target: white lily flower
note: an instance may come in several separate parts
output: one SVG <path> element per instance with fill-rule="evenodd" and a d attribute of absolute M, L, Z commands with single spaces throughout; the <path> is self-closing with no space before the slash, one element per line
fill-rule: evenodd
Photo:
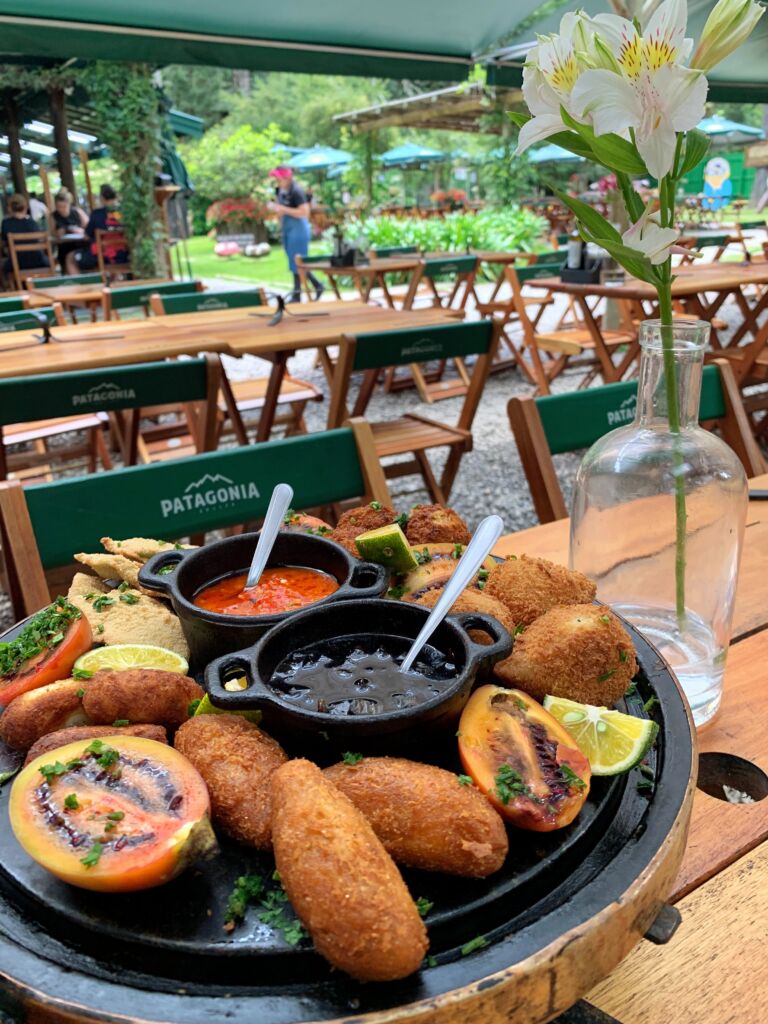
<path fill-rule="evenodd" d="M 674 249 L 679 236 L 678 232 L 672 228 L 662 228 L 657 214 L 652 214 L 650 204 L 639 220 L 631 226 L 622 236 L 623 244 L 643 255 L 654 265 L 662 264 Z"/>
<path fill-rule="evenodd" d="M 745 41 L 765 11 L 764 5 L 750 0 L 719 0 L 711 12 L 705 24 L 702 35 L 691 62 L 693 67 L 706 72 L 722 61 Z"/>

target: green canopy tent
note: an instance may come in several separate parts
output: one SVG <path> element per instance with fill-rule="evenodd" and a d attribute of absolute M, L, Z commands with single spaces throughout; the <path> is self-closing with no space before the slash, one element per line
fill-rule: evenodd
<path fill-rule="evenodd" d="M 333 147 L 317 145 L 311 148 L 299 152 L 287 161 L 287 166 L 299 171 L 326 170 L 333 168 L 346 166 L 352 162 L 354 158 L 351 153 Z"/>

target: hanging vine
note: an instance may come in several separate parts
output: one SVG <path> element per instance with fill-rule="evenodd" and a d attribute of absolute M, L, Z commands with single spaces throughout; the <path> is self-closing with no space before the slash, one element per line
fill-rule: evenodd
<path fill-rule="evenodd" d="M 157 225 L 154 195 L 154 179 L 160 151 L 161 116 L 156 89 L 152 81 L 152 69 L 148 64 L 105 62 L 99 61 L 85 69 L 80 80 L 87 90 L 99 121 L 99 136 L 120 168 L 121 213 L 134 271 L 138 277 L 152 277 L 157 275 Z"/>

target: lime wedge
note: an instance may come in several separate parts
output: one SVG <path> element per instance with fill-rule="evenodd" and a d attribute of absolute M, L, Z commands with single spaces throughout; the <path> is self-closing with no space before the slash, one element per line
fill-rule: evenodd
<path fill-rule="evenodd" d="M 569 732 L 590 763 L 592 774 L 600 776 L 609 776 L 624 773 L 640 762 L 654 742 L 658 732 L 658 725 L 654 721 L 639 718 L 606 708 L 583 704 L 557 697 L 546 696 L 543 705 Z"/>
<path fill-rule="evenodd" d="M 122 644 L 96 648 L 82 655 L 74 664 L 74 671 L 85 671 L 91 673 L 104 669 L 121 670 L 140 668 L 163 670 L 187 675 L 189 667 L 187 661 L 175 652 L 158 646 L 143 644 Z"/>
<path fill-rule="evenodd" d="M 259 724 L 263 713 L 259 710 L 231 711 L 214 706 L 210 700 L 208 694 L 205 694 L 198 705 L 193 715 L 196 716 L 206 714 L 236 714 L 255 724 Z M 247 685 L 245 678 L 230 681 L 224 684 L 227 690 L 238 690 L 245 689 Z"/>
<path fill-rule="evenodd" d="M 354 540 L 362 558 L 366 560 L 380 564 L 390 569 L 395 573 L 407 573 L 417 568 L 417 562 L 406 537 L 399 525 L 394 523 L 363 533 Z"/>

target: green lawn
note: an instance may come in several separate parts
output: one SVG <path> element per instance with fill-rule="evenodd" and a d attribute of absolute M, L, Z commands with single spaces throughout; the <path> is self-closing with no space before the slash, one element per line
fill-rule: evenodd
<path fill-rule="evenodd" d="M 230 257 L 220 257 L 215 255 L 214 250 L 215 240 L 206 236 L 195 236 L 188 241 L 188 248 L 193 277 L 216 278 L 229 281 L 286 288 L 292 284 L 285 253 L 280 245 L 274 245 L 269 255 L 258 258 L 252 258 L 241 255 Z M 318 247 L 312 245 L 309 251 L 314 252 Z"/>

